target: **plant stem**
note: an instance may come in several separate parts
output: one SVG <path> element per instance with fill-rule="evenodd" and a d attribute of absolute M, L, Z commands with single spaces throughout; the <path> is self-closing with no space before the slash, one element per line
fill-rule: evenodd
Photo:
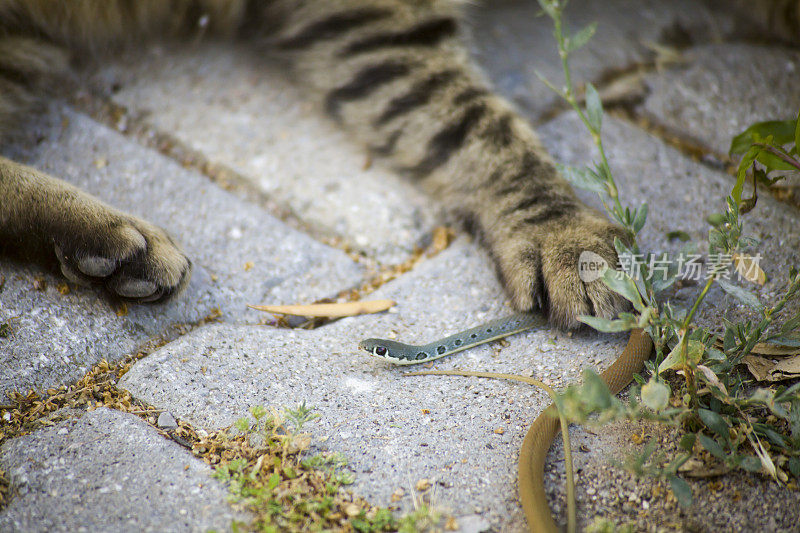
<path fill-rule="evenodd" d="M 699 405 L 696 392 L 696 386 L 694 374 L 695 367 L 689 363 L 688 356 L 688 331 L 692 320 L 697 310 L 713 284 L 714 278 L 710 277 L 683 322 L 681 329 L 681 358 L 685 375 L 686 384 L 692 403 L 692 408 L 696 410 Z"/>

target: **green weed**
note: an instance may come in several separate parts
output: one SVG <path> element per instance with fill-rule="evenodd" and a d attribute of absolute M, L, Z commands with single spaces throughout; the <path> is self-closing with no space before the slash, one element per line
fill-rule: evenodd
<path fill-rule="evenodd" d="M 795 268 L 790 269 L 789 280 L 773 304 L 763 304 L 751 290 L 724 279 L 723 271 L 733 266 L 749 282 L 764 283 L 764 273 L 748 250 L 758 243 L 744 234 L 741 216 L 756 206 L 756 187 L 775 184 L 782 172 L 799 170 L 800 119 L 756 123 L 733 139 L 730 153 L 742 156 L 734 186 L 722 212 L 709 216 L 709 274 L 694 304 L 684 309 L 661 299 L 661 293 L 679 279 L 677 270 L 666 268 L 661 276 L 651 275 L 651 256 L 641 253 L 635 239 L 647 220 L 648 206 L 623 207 L 604 150 L 601 134 L 604 112 L 597 90 L 589 83 L 585 90 L 585 104 L 581 104 L 572 83 L 569 65 L 570 54 L 588 42 L 595 30 L 594 23 L 568 37 L 565 33 L 561 16 L 567 0 L 538 0 L 543 10 L 553 21 L 558 49 L 565 76 L 565 86 L 559 89 L 545 79 L 546 84 L 565 99 L 584 123 L 600 154 L 600 160 L 590 167 L 580 168 L 561 166 L 562 174 L 576 186 L 599 193 L 610 217 L 627 231 L 632 244 L 628 247 L 618 239 L 615 244 L 619 256 L 633 260 L 625 272 L 608 269 L 601 279 L 607 286 L 631 302 L 632 310 L 612 320 L 586 316 L 580 320 L 600 331 L 615 332 L 642 328 L 654 339 L 655 357 L 645 365 L 650 378 L 637 377 L 637 387 L 626 404 L 611 394 L 598 375 L 591 371 L 585 372 L 583 385 L 570 387 L 557 401 L 567 418 L 580 423 L 621 419 L 648 420 L 680 428 L 680 452 L 668 457 L 649 443 L 640 454 L 625 461 L 629 471 L 667 480 L 680 504 L 687 506 L 692 503 L 691 487 L 678 475 L 678 470 L 691 456 L 705 454 L 725 468 L 765 473 L 782 484 L 800 476 L 800 382 L 790 386 L 758 383 L 742 367 L 743 360 L 759 346 L 800 347 L 800 313 L 786 318 L 782 312 L 800 289 L 800 272 Z M 723 321 L 721 336 L 693 322 L 697 312 L 714 284 L 750 308 L 754 318 L 738 323 Z M 753 197 L 742 198 L 747 175 L 753 177 Z"/>

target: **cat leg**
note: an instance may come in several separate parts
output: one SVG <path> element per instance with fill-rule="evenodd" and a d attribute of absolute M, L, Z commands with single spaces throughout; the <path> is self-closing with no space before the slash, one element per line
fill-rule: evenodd
<path fill-rule="evenodd" d="M 375 154 L 388 158 L 389 162 L 462 217 L 485 244 L 514 305 L 521 310 L 544 308 L 554 323 L 564 327 L 577 327 L 579 314 L 611 317 L 626 307 L 625 301 L 598 280 L 585 282 L 579 277 L 578 260 L 582 251 L 593 251 L 614 267 L 618 259 L 612 241 L 624 232 L 598 213 L 582 204 L 559 174 L 531 128 L 506 100 L 496 95 L 469 58 L 461 39 L 458 14 L 452 2 L 387 0 L 342 0 L 286 4 L 282 26 L 275 38 L 275 48 L 288 54 L 304 86 L 312 88 L 327 112 Z"/>

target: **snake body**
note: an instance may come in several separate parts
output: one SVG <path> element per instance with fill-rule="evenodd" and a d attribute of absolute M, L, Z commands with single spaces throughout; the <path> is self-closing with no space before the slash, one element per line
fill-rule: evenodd
<path fill-rule="evenodd" d="M 554 414 L 555 406 L 551 405 L 541 413 L 530 426 L 521 446 L 518 467 L 518 483 L 520 499 L 530 530 L 534 532 L 554 533 L 560 531 L 551 515 L 543 483 L 545 459 L 550 446 L 560 429 L 559 419 Z M 653 344 L 650 336 L 641 330 L 633 330 L 626 347 L 617 360 L 600 375 L 609 388 L 612 394 L 617 394 L 633 380 L 633 375 L 640 370 L 652 352 Z"/>
<path fill-rule="evenodd" d="M 422 346 L 410 345 L 387 339 L 367 339 L 360 342 L 359 347 L 394 364 L 403 365 L 423 363 L 519 332 L 548 324 L 545 318 L 537 315 L 520 313 L 504 318 L 492 321 Z M 551 405 L 538 416 L 528 429 L 521 448 L 518 465 L 518 484 L 521 504 L 531 531 L 550 533 L 560 531 L 553 519 L 548 504 L 543 482 L 545 460 L 550 446 L 560 429 L 559 418 L 553 415 L 556 406 Z M 639 371 L 652 352 L 653 344 L 649 336 L 641 330 L 633 330 L 623 353 L 601 376 L 613 394 L 617 394 L 632 381 L 634 373 Z"/>
<path fill-rule="evenodd" d="M 372 338 L 361 341 L 359 347 L 375 356 L 380 357 L 396 365 L 406 365 L 424 363 L 485 343 L 536 327 L 547 325 L 547 320 L 541 316 L 527 313 L 518 313 L 507 317 L 494 320 L 478 326 L 424 345 L 411 345 L 387 339 L 380 339 Z"/>

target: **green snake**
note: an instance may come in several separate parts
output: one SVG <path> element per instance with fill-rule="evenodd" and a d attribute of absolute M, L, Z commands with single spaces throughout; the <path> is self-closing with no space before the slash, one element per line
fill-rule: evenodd
<path fill-rule="evenodd" d="M 360 342 L 359 347 L 394 364 L 405 365 L 424 363 L 494 340 L 547 324 L 547 320 L 539 315 L 520 313 L 490 322 L 421 346 L 406 344 L 392 340 L 370 338 Z M 561 428 L 558 418 L 551 415 L 556 410 L 552 404 L 540 414 L 531 425 L 523 441 L 518 464 L 518 483 L 521 503 L 531 532 L 552 532 L 560 531 L 552 517 L 543 484 L 544 466 L 549 447 Z M 628 385 L 650 355 L 653 345 L 649 336 L 641 330 L 634 330 L 622 354 L 601 376 L 613 394 L 618 393 Z M 498 374 L 491 377 L 504 377 Z"/>
<path fill-rule="evenodd" d="M 396 365 L 406 365 L 424 363 L 485 343 L 536 327 L 541 327 L 547 325 L 547 320 L 539 315 L 524 313 L 519 313 L 514 315 L 491 321 L 481 325 L 421 346 L 407 344 L 385 339 L 370 338 L 360 342 L 359 347 L 375 356 L 380 357 Z"/>

